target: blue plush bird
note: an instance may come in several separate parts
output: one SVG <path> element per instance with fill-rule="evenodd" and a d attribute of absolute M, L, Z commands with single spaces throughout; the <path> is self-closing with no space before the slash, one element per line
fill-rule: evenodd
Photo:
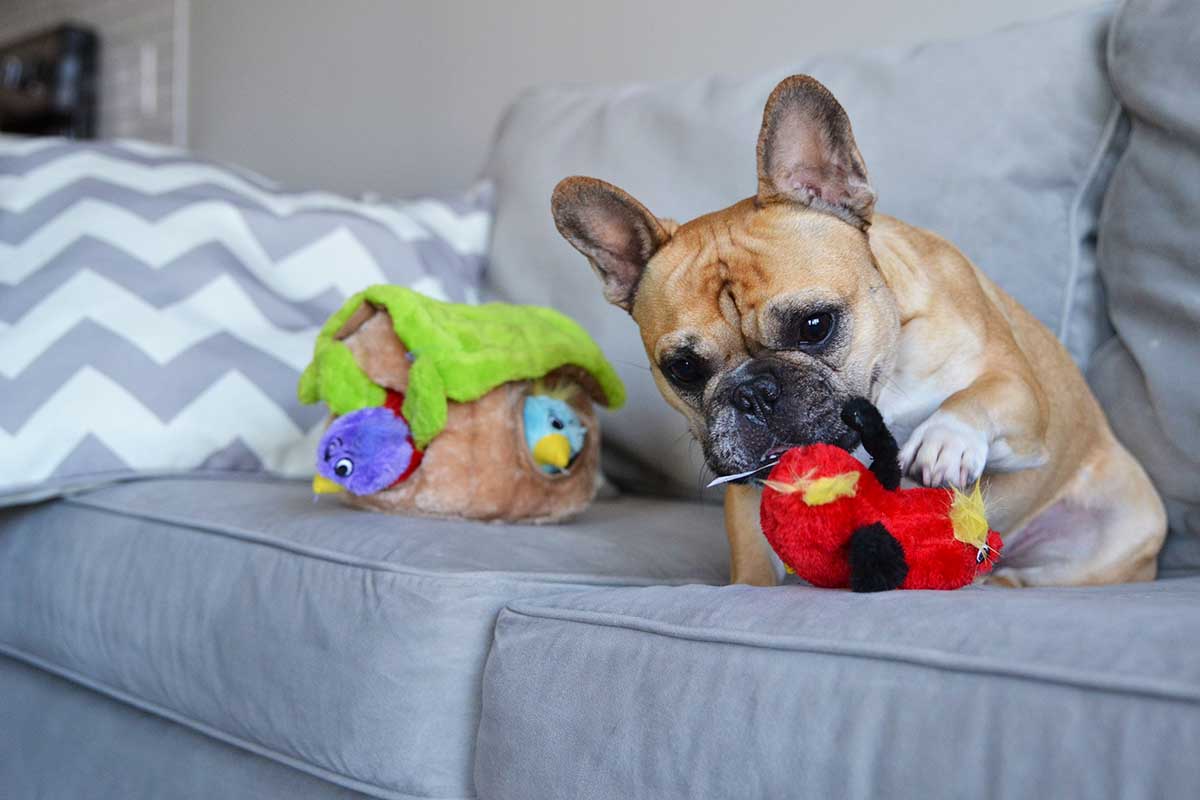
<path fill-rule="evenodd" d="M 539 394 L 535 393 L 525 399 L 523 411 L 525 438 L 534 460 L 543 472 L 553 474 L 566 470 L 582 450 L 586 438 L 587 430 L 572 407 L 563 399 L 552 394 Z"/>

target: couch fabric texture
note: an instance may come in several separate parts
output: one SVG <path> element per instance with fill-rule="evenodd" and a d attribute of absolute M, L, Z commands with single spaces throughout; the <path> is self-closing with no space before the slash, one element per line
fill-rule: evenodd
<path fill-rule="evenodd" d="M 682 417 L 663 402 L 648 371 L 642 342 L 626 313 L 602 302 L 600 284 L 585 261 L 556 231 L 548 209 L 552 187 L 566 175 L 585 174 L 616 183 L 658 215 L 683 221 L 730 204 L 755 193 L 755 146 L 765 101 L 778 80 L 797 71 L 817 75 L 844 104 L 879 199 L 878 210 L 944 235 L 1055 332 L 1082 366 L 1110 334 L 1095 264 L 1096 220 L 1104 186 L 1119 144 L 1119 110 L 1104 69 L 1104 40 L 1112 6 L 1105 5 L 974 39 L 871 54 L 812 58 L 751 78 L 715 77 L 683 82 L 601 89 L 552 86 L 527 92 L 510 108 L 502 124 L 486 171 L 497 187 L 496 223 L 489 253 L 488 281 L 505 300 L 553 305 L 582 322 L 618 366 L 637 414 L 622 414 L 605 427 L 606 469 L 619 483 L 695 496 L 702 460 L 690 443 Z"/>
<path fill-rule="evenodd" d="M 384 798 L 459 798 L 471 796 L 481 677 L 497 612 L 514 598 L 599 587 L 724 582 L 729 566 L 719 509 L 700 504 L 632 498 L 598 502 L 568 526 L 497 525 L 380 515 L 347 510 L 331 498 L 315 504 L 308 486 L 295 482 L 192 478 L 133 482 L 41 505 L 0 510 L 0 653 L 334 784 Z M 0 678 L 0 698 L 18 694 Z"/>
<path fill-rule="evenodd" d="M 1190 0 L 1133 0 L 1115 18 L 1107 52 L 1112 83 L 1132 122 L 1129 142 L 1115 170 L 1106 198 L 1099 240 L 1099 265 L 1107 292 L 1109 312 L 1119 337 L 1105 346 L 1089 377 L 1116 433 L 1143 463 L 1166 502 L 1174 537 L 1200 538 L 1200 241 L 1197 233 L 1200 216 L 1200 102 L 1200 4 Z M 1200 557 L 1186 563 L 1200 569 Z"/>
<path fill-rule="evenodd" d="M 119 800 L 225 800 L 261 798 L 304 798 L 308 800 L 348 800 L 370 796 L 332 783 L 175 722 L 12 659 L 0 656 L 0 694 L 5 700 L 0 720 L 0 781 L 6 798 L 50 800 L 104 799 Z"/>
<path fill-rule="evenodd" d="M 968 588 L 957 592 L 906 591 L 864 596 L 814 588 L 690 587 L 607 591 L 514 602 L 500 615 L 485 677 L 476 777 L 477 792 L 490 800 L 653 798 L 874 798 L 1053 797 L 1057 800 L 1158 800 L 1200 786 L 1200 665 L 1195 646 L 1200 637 L 1200 575 L 1139 585 L 1081 589 Z"/>
<path fill-rule="evenodd" d="M 446 202 L 430 199 L 390 205 L 359 202 L 328 193 L 287 191 L 251 174 L 191 157 L 175 149 L 130 142 L 77 143 L 59 139 L 0 138 L 0 448 L 0 504 L 18 502 L 131 477 L 187 471 L 263 471 L 290 476 L 311 475 L 324 412 L 296 401 L 296 381 L 311 356 L 316 330 L 350 294 L 372 283 L 397 282 L 446 299 L 471 300 L 478 286 L 490 221 L 487 187 Z"/>

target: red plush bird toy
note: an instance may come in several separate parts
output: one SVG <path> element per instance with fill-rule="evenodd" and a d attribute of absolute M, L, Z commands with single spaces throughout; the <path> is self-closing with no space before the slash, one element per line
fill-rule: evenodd
<path fill-rule="evenodd" d="M 760 514 L 763 533 L 785 564 L 801 578 L 816 586 L 867 591 L 898 589 L 957 589 L 990 571 L 1003 545 L 998 534 L 989 529 L 978 482 L 972 492 L 930 488 L 900 489 L 898 449 L 879 412 L 868 400 L 852 399 L 841 414 L 845 423 L 861 435 L 863 445 L 874 461 L 869 469 L 840 447 L 819 443 L 787 450 L 765 480 Z"/>

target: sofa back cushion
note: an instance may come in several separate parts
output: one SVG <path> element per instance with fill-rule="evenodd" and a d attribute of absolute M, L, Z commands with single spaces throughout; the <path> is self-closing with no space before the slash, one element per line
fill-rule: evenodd
<path fill-rule="evenodd" d="M 703 462 L 680 416 L 666 406 L 655 389 L 635 326 L 623 311 L 607 305 L 585 260 L 555 232 L 548 201 L 557 180 L 572 174 L 593 175 L 621 186 L 659 215 L 684 220 L 726 206 L 755 192 L 755 145 L 765 99 L 782 76 L 809 72 L 827 85 L 846 107 L 879 198 L 878 209 L 946 236 L 1060 336 L 1081 365 L 1109 334 L 1092 251 L 1099 199 L 1115 153 L 1118 108 L 1104 71 L 1104 43 L 1111 7 L 1106 5 L 964 41 L 862 55 L 805 58 L 778 70 L 748 78 L 713 77 L 680 83 L 602 88 L 558 87 L 529 91 L 511 107 L 499 131 L 487 171 L 497 186 L 497 213 L 490 252 L 489 283 L 504 299 L 552 305 L 581 321 L 621 369 L 631 401 L 606 427 L 606 470 L 620 482 L 648 489 L 696 494 Z"/>
<path fill-rule="evenodd" d="M 179 151 L 135 142 L 91 143 L 0 137 L 0 451 L 0 506 L 130 477 L 186 471 L 265 471 L 284 476 L 311 476 L 323 410 L 298 404 L 296 381 L 310 358 L 316 330 L 347 296 L 373 283 L 396 282 L 459 301 L 475 296 L 490 219 L 487 192 L 454 201 L 423 201 L 399 205 L 368 204 L 329 194 L 287 192 L 254 175 L 194 159 Z"/>
<path fill-rule="evenodd" d="M 1200 5 L 1193 0 L 1131 0 L 1114 21 L 1108 56 L 1113 85 L 1131 120 L 1129 143 L 1116 168 L 1105 200 L 1099 235 L 1099 266 L 1107 291 L 1109 312 L 1119 337 L 1097 355 L 1089 378 L 1118 436 L 1144 464 L 1166 500 L 1173 532 L 1200 535 L 1200 114 L 1200 60 Z M 1187 552 L 1192 567 L 1200 567 L 1199 549 L 1169 544 L 1166 555 Z"/>

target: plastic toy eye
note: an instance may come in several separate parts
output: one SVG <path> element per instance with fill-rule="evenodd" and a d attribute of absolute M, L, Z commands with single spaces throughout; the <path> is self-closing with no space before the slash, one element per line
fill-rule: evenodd
<path fill-rule="evenodd" d="M 352 461 L 348 458 L 341 458 L 334 464 L 334 473 L 339 477 L 344 478 L 348 477 L 353 473 L 354 465 Z"/>
<path fill-rule="evenodd" d="M 562 430 L 565 426 L 562 420 L 556 417 L 551 419 L 551 425 L 554 429 L 558 430 Z"/>

